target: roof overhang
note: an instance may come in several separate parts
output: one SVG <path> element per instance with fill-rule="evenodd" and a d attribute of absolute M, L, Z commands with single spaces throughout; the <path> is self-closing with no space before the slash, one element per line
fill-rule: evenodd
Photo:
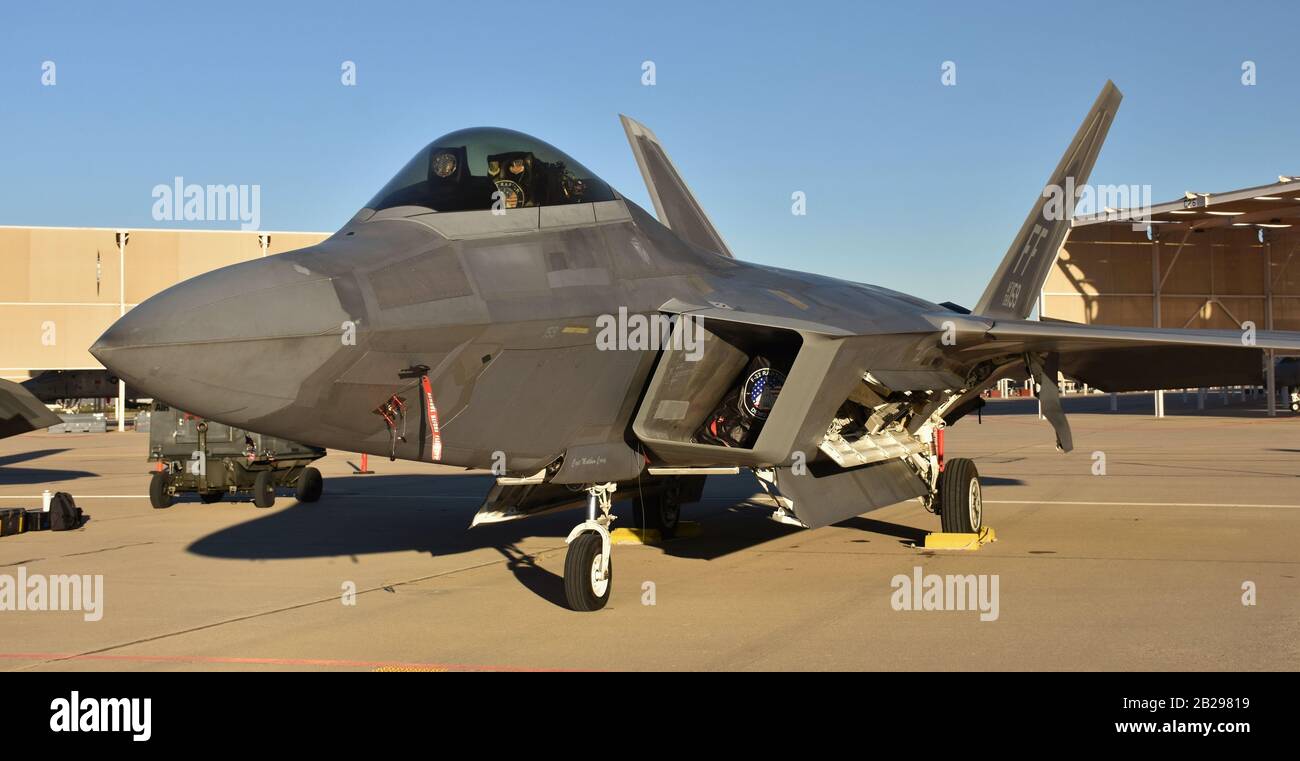
<path fill-rule="evenodd" d="M 1071 227 L 1080 227 L 1101 224 L 1121 224 L 1137 227 L 1146 225 L 1194 231 L 1221 228 L 1287 229 L 1294 227 L 1300 229 L 1300 177 L 1282 176 L 1277 183 L 1214 194 L 1187 192 L 1182 199 L 1154 205 L 1149 208 L 1130 208 L 1076 216 Z"/>

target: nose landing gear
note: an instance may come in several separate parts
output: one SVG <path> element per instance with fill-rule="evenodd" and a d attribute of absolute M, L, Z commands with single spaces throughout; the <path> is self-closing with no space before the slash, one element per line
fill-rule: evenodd
<path fill-rule="evenodd" d="M 599 610 L 608 602 L 612 588 L 611 541 L 609 527 L 613 520 L 612 509 L 612 495 L 616 488 L 615 483 L 606 483 L 587 487 L 588 501 L 587 519 L 572 530 L 566 539 L 568 546 L 565 563 L 564 580 L 566 601 L 572 610 L 583 612 Z"/>

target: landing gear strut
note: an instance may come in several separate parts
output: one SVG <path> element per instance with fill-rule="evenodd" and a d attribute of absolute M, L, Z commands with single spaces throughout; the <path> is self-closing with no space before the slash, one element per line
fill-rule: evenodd
<path fill-rule="evenodd" d="M 612 588 L 611 542 L 609 528 L 613 520 L 612 509 L 612 495 L 616 487 L 614 482 L 588 486 L 587 519 L 572 530 L 566 540 L 568 547 L 565 563 L 564 580 L 566 601 L 571 609 L 582 612 L 600 610 L 608 601 Z"/>

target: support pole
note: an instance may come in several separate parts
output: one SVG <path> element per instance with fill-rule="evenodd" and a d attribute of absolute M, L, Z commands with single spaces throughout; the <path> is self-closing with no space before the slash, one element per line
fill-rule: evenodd
<path fill-rule="evenodd" d="M 1153 327 L 1160 328 L 1162 319 L 1161 314 L 1161 293 L 1163 280 L 1160 270 L 1160 255 L 1161 247 L 1159 235 L 1153 226 L 1149 226 L 1148 233 L 1152 240 L 1152 273 L 1153 295 Z M 1164 390 L 1156 390 L 1154 396 L 1154 412 L 1156 419 L 1165 417 Z"/>
<path fill-rule="evenodd" d="M 1044 291 L 1041 287 L 1038 296 L 1038 318 L 1040 322 L 1044 319 Z M 1037 416 L 1038 420 L 1045 420 L 1041 398 L 1041 389 L 1039 387 L 1037 395 Z"/>
<path fill-rule="evenodd" d="M 119 250 L 119 318 L 125 315 L 125 250 L 129 233 L 123 229 L 119 229 L 116 236 Z M 117 430 L 121 432 L 125 431 L 125 411 L 126 397 L 125 382 L 119 379 L 116 409 Z"/>
<path fill-rule="evenodd" d="M 1261 230 L 1264 246 L 1264 278 L 1265 290 L 1266 330 L 1274 330 L 1271 260 L 1271 230 Z M 1266 376 L 1267 416 L 1272 417 L 1277 417 L 1277 399 L 1275 366 L 1276 362 L 1275 351 L 1270 349 L 1266 353 Z"/>

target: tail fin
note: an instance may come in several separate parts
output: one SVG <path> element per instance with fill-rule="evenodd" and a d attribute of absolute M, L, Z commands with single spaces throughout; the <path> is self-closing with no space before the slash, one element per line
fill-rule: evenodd
<path fill-rule="evenodd" d="M 629 117 L 621 115 L 621 120 L 660 221 L 680 237 L 688 242 L 707 250 L 733 257 L 726 244 L 696 200 L 652 131 Z"/>
<path fill-rule="evenodd" d="M 1122 93 L 1108 80 L 1048 181 L 1047 185 L 1013 242 L 974 310 L 974 314 L 998 318 L 1026 319 L 1033 309 L 1034 303 L 1070 227 L 1074 200 L 1070 192 L 1076 187 L 1082 187 L 1087 181 L 1122 98 Z"/>

